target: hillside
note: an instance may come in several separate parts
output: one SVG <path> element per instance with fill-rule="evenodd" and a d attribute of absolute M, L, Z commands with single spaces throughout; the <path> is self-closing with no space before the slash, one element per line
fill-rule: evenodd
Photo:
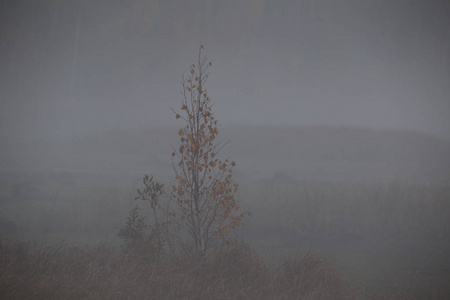
<path fill-rule="evenodd" d="M 236 176 L 245 183 L 256 182 L 275 176 L 297 180 L 325 180 L 337 181 L 370 180 L 383 181 L 397 179 L 424 182 L 448 182 L 450 169 L 450 143 L 435 137 L 415 132 L 386 130 L 376 130 L 368 128 L 336 128 L 316 126 L 304 127 L 238 127 L 222 128 L 217 139 L 228 143 L 221 153 L 224 158 L 230 157 L 237 161 Z M 40 143 L 29 146 L 22 146 L 17 149 L 12 145 L 5 149 L 2 164 L 3 169 L 14 169 L 19 168 L 23 171 L 32 169 L 86 172 L 114 172 L 121 175 L 128 176 L 150 173 L 168 178 L 172 174 L 170 157 L 171 145 L 177 146 L 177 128 L 158 128 L 158 129 L 122 130 L 111 130 L 58 144 Z"/>

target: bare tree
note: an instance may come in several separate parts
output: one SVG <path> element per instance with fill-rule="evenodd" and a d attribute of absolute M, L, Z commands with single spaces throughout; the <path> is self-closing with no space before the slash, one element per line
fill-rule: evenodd
<path fill-rule="evenodd" d="M 178 149 L 173 148 L 172 161 L 176 183 L 172 189 L 171 197 L 174 203 L 169 214 L 173 224 L 178 224 L 172 230 L 179 231 L 184 231 L 192 242 L 191 246 L 197 254 L 204 255 L 213 240 L 221 240 L 230 244 L 229 233 L 239 227 L 244 228 L 242 221 L 244 213 L 239 213 L 240 208 L 236 201 L 235 196 L 238 190 L 238 185 L 232 182 L 232 172 L 235 162 L 227 159 L 222 160 L 217 157 L 224 145 L 215 141 L 218 134 L 218 122 L 214 117 L 212 111 L 212 105 L 205 86 L 208 75 L 208 71 L 212 64 L 208 59 L 206 55 L 202 56 L 203 46 L 200 45 L 197 64 L 191 64 L 189 76 L 182 78 L 182 97 L 181 110 L 178 114 L 174 109 L 175 117 L 184 121 L 186 125 L 179 130 Z"/>

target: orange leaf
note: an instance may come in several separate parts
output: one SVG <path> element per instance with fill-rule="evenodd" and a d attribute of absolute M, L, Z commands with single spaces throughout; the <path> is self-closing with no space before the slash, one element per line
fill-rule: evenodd
<path fill-rule="evenodd" d="M 180 117 L 180 115 L 178 114 L 176 114 L 176 119 L 179 119 Z"/>

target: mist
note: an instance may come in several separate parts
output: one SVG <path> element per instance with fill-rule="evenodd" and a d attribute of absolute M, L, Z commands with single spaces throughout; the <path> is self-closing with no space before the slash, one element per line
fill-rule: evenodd
<path fill-rule="evenodd" d="M 212 65 L 206 86 L 213 103 L 213 114 L 220 124 L 218 139 L 226 145 L 220 155 L 237 162 L 233 178 L 240 185 L 239 200 L 254 213 L 242 235 L 265 259 L 313 251 L 331 261 L 361 290 L 383 289 L 402 278 L 414 278 L 425 285 L 429 283 L 429 272 L 438 283 L 449 278 L 448 254 L 427 260 L 422 257 L 436 253 L 448 253 L 450 155 L 450 4 L 445 1 L 382 1 L 280 0 L 217 1 L 209 0 L 179 1 L 156 0 L 106 1 L 17 1 L 7 0 L 0 3 L 0 182 L 0 237 L 22 240 L 43 240 L 64 239 L 80 243 L 111 239 L 118 244 L 117 231 L 122 226 L 145 173 L 170 186 L 174 177 L 171 152 L 178 144 L 178 129 L 185 125 L 173 113 L 181 108 L 181 78 L 197 60 L 200 44 Z M 412 253 L 392 267 L 388 260 L 400 257 L 406 249 Z M 361 267 L 367 260 L 380 267 L 375 271 Z M 412 281 L 404 280 L 398 287 L 409 287 Z M 357 263 L 349 263 L 352 256 Z"/>
<path fill-rule="evenodd" d="M 181 75 L 194 59 L 199 45 L 203 43 L 214 66 L 208 88 L 216 106 L 217 117 L 225 125 L 306 125 L 355 126 L 415 130 L 448 138 L 450 104 L 449 97 L 449 8 L 444 1 L 420 2 L 360 1 L 302 1 L 294 2 L 234 1 L 223 3 L 212 1 L 191 1 L 187 3 L 172 1 L 97 1 L 93 3 L 78 1 L 48 1 L 44 2 L 2 1 L 0 66 L 2 70 L 1 90 L 2 136 L 13 139 L 69 138 L 113 128 L 133 128 L 174 125 L 170 108 L 178 106 Z"/>

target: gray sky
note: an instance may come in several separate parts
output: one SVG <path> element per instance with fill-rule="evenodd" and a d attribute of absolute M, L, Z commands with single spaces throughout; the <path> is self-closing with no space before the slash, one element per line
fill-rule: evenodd
<path fill-rule="evenodd" d="M 5 0 L 0 2 L 0 65 L 1 139 L 41 139 L 79 136 L 112 128 L 133 128 L 170 125 L 179 126 L 169 108 L 179 108 L 181 76 L 195 61 L 199 45 L 204 43 L 206 52 L 213 64 L 207 87 L 214 103 L 215 113 L 223 125 L 289 124 L 298 125 L 322 124 L 329 125 L 351 125 L 418 130 L 450 138 L 450 7 L 447 1 L 409 1 L 403 0 L 351 1 L 293 0 L 209 1 L 133 0 L 63 1 L 57 0 L 27 1 Z"/>

